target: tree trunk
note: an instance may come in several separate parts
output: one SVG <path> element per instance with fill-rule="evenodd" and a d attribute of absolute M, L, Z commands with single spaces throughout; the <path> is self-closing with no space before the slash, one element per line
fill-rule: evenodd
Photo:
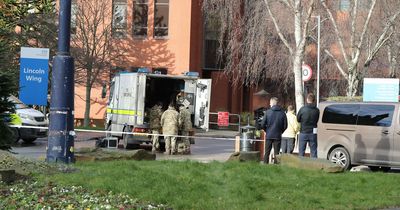
<path fill-rule="evenodd" d="M 397 56 L 394 56 L 393 52 L 392 54 L 392 49 L 389 45 L 387 48 L 387 53 L 389 64 L 389 77 L 392 78 L 396 78 L 396 72 L 397 60 Z"/>
<path fill-rule="evenodd" d="M 91 104 L 90 102 L 91 96 L 91 92 L 90 77 L 88 77 L 86 86 L 86 90 L 85 105 L 84 123 L 84 127 L 88 127 L 89 126 L 90 118 L 90 108 Z"/>
<path fill-rule="evenodd" d="M 349 72 L 353 72 L 348 74 L 347 83 L 348 81 L 348 87 L 346 91 L 346 95 L 347 97 L 352 98 L 356 96 L 358 88 L 359 82 L 360 82 L 359 73 L 353 69 L 354 70 L 350 69 L 349 68 Z"/>
<path fill-rule="evenodd" d="M 302 75 L 302 55 L 296 52 L 294 56 L 293 63 L 293 70 L 295 82 L 295 91 L 296 107 L 297 112 L 304 104 L 303 86 Z"/>

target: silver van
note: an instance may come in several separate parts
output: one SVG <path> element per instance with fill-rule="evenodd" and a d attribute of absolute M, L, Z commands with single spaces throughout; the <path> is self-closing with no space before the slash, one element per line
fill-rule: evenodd
<path fill-rule="evenodd" d="M 379 170 L 386 171 L 393 167 L 400 167 L 400 128 L 399 103 L 360 102 L 324 102 L 319 105 L 320 111 L 320 118 L 318 124 L 318 157 L 327 159 L 342 166 L 347 169 L 357 165 L 366 165 L 373 171 Z"/>

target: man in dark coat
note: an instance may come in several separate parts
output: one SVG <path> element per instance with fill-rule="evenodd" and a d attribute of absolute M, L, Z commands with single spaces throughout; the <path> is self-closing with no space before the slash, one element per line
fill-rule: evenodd
<path fill-rule="evenodd" d="M 315 94 L 309 93 L 306 100 L 307 104 L 300 109 L 297 115 L 297 120 L 301 125 L 300 133 L 299 138 L 299 156 L 304 156 L 306 148 L 307 142 L 308 142 L 310 149 L 310 156 L 313 158 L 317 158 L 317 125 L 319 118 L 320 111 L 315 104 Z"/>
<path fill-rule="evenodd" d="M 267 110 L 262 120 L 261 124 L 266 133 L 265 150 L 264 159 L 264 163 L 269 163 L 269 158 L 272 147 L 272 144 L 274 147 L 274 157 L 275 155 L 274 161 L 275 165 L 277 163 L 276 158 L 280 151 L 282 134 L 287 128 L 287 118 L 284 112 L 278 104 L 278 98 L 272 97 L 270 100 L 270 104 L 271 108 Z"/>

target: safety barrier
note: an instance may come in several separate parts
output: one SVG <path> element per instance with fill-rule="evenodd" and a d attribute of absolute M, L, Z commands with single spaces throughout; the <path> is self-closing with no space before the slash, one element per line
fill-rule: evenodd
<path fill-rule="evenodd" d="M 241 120 L 241 116 L 238 114 L 229 113 L 229 123 L 227 127 L 223 127 L 226 128 L 228 128 L 229 130 L 230 126 L 236 127 L 237 126 L 238 133 L 239 131 L 240 133 L 241 123 L 240 125 Z M 218 120 L 218 113 L 216 112 L 211 112 L 209 113 L 210 117 L 209 124 L 212 125 L 218 125 L 218 123 L 217 121 L 213 121 L 210 119 L 214 119 Z M 231 123 L 231 116 L 232 116 L 236 117 L 237 121 L 237 123 Z M 212 116 L 216 116 L 217 117 L 212 117 Z M 218 128 L 220 128 L 219 126 Z"/>
<path fill-rule="evenodd" d="M 261 145 L 254 142 L 261 142 L 264 140 L 257 139 L 243 138 L 234 131 L 231 132 L 229 136 L 219 136 L 217 132 L 211 134 L 209 133 L 197 133 L 193 136 L 169 135 L 145 133 L 127 132 L 111 131 L 101 130 L 79 129 L 75 129 L 68 134 L 75 136 L 74 137 L 74 148 L 90 148 L 105 144 L 105 147 L 111 149 L 116 149 L 121 147 L 121 140 L 118 144 L 118 139 L 114 137 L 106 138 L 107 134 L 125 134 L 137 136 L 167 136 L 172 136 L 180 138 L 184 138 L 195 139 L 196 143 L 192 146 L 193 152 L 190 159 L 208 162 L 215 160 L 219 160 L 224 161 L 228 159 L 230 154 L 234 152 L 240 151 L 240 144 L 247 142 L 254 143 L 254 146 Z M 24 126 L 13 125 L 12 127 L 39 129 L 48 129 L 48 127 Z M 149 149 L 152 144 L 144 143 L 139 148 Z M 37 145 L 43 145 L 43 141 L 47 143 L 47 138 L 42 138 L 41 142 Z M 211 153 L 207 150 L 206 147 L 210 149 Z M 161 158 L 165 158 L 163 155 Z"/>
<path fill-rule="evenodd" d="M 202 139 L 223 140 L 235 141 L 239 140 L 237 137 L 231 137 L 233 138 L 225 137 L 204 136 L 191 136 L 173 135 L 155 134 L 147 133 L 127 132 L 98 130 L 80 129 L 74 129 L 74 131 L 69 135 L 75 135 L 77 131 L 78 132 L 86 132 L 104 134 L 104 138 L 107 134 L 125 134 L 139 136 L 164 136 L 164 137 L 168 136 L 180 138 L 189 138 Z M 41 129 L 45 129 L 48 130 L 48 127 L 30 126 L 14 125 L 10 125 L 10 127 L 21 128 Z M 244 139 L 245 142 L 246 141 L 262 141 L 264 140 L 256 139 Z M 244 140 L 240 138 L 240 142 Z"/>

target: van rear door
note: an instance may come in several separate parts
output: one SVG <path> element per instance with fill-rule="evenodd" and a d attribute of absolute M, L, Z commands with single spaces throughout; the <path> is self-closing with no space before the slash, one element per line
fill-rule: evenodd
<path fill-rule="evenodd" d="M 186 100 L 188 100 L 189 104 L 189 110 L 191 114 L 194 114 L 195 100 L 195 96 L 197 89 L 197 80 L 191 79 L 187 79 L 185 80 L 185 84 L 184 91 L 186 96 Z"/>
<path fill-rule="evenodd" d="M 211 91 L 211 79 L 199 79 L 197 80 L 196 89 L 195 110 L 195 116 L 194 125 L 197 127 L 204 129 L 208 131 L 209 123 L 209 111 Z"/>
<path fill-rule="evenodd" d="M 136 92 L 136 94 L 135 94 L 137 98 L 135 102 L 136 112 L 136 119 L 135 124 L 138 125 L 143 125 L 144 123 L 145 107 L 146 87 L 146 81 L 147 75 L 145 74 L 139 74 L 137 79 L 138 81 L 136 84 L 137 87 L 135 88 Z"/>
<path fill-rule="evenodd" d="M 137 73 L 121 73 L 119 77 L 119 83 L 117 99 L 117 107 L 112 111 L 118 115 L 117 124 L 122 125 L 126 124 L 131 125 L 136 124 L 137 104 L 137 86 L 139 78 Z"/>
<path fill-rule="evenodd" d="M 399 105 L 397 105 L 395 111 L 395 115 L 393 118 L 393 126 L 391 127 L 394 127 L 393 142 L 394 148 L 393 146 L 392 152 L 392 156 L 391 154 L 392 160 L 392 164 L 399 166 L 400 166 L 400 112 L 399 114 L 400 110 Z"/>

